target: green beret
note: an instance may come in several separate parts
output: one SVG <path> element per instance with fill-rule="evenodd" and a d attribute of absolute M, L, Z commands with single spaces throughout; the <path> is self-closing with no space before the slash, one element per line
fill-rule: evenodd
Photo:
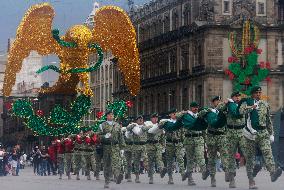
<path fill-rule="evenodd" d="M 177 109 L 175 108 L 173 108 L 169 110 L 169 114 L 176 113 L 177 111 Z"/>
<path fill-rule="evenodd" d="M 109 115 L 110 114 L 114 112 L 111 110 L 106 110 L 105 113 L 105 115 Z"/>
<path fill-rule="evenodd" d="M 196 102 L 191 102 L 190 107 L 199 107 L 199 104 Z"/>
<path fill-rule="evenodd" d="M 136 118 L 136 120 L 141 119 L 143 119 L 143 116 L 142 115 L 138 115 Z"/>
<path fill-rule="evenodd" d="M 210 100 L 213 102 L 217 100 L 221 100 L 221 96 L 215 96 Z"/>
<path fill-rule="evenodd" d="M 256 86 L 252 87 L 252 88 L 250 92 L 252 94 L 259 91 L 262 91 L 262 88 L 259 86 Z"/>
<path fill-rule="evenodd" d="M 241 93 L 238 91 L 236 91 L 231 94 L 231 98 L 235 96 L 241 96 Z"/>
<path fill-rule="evenodd" d="M 152 118 L 155 117 L 158 117 L 158 113 L 153 113 L 153 115 L 152 113 L 150 117 Z"/>

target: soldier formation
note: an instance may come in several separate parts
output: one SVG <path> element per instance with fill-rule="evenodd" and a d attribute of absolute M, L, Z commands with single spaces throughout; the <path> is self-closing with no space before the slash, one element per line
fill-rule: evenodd
<path fill-rule="evenodd" d="M 234 156 L 239 147 L 244 154 L 246 161 L 246 168 L 249 181 L 249 189 L 257 189 L 254 179 L 259 171 L 260 167 L 255 167 L 255 151 L 258 146 L 262 152 L 266 167 L 270 174 L 272 182 L 276 181 L 282 173 L 282 169 L 276 166 L 272 155 L 271 144 L 274 140 L 272 124 L 270 117 L 270 111 L 268 103 L 260 99 L 261 95 L 261 87 L 254 87 L 251 92 L 251 97 L 242 99 L 240 92 L 233 92 L 227 100 L 222 101 L 220 96 L 213 97 L 211 100 L 212 106 L 200 109 L 198 104 L 195 102 L 190 103 L 190 110 L 178 112 L 176 109 L 171 109 L 169 113 L 169 119 L 162 119 L 158 121 L 159 117 L 157 113 L 152 113 L 150 121 L 144 121 L 142 116 L 138 116 L 134 122 L 125 124 L 116 122 L 112 111 L 106 111 L 107 120 L 100 125 L 98 132 L 90 131 L 76 135 L 71 135 L 58 141 L 58 159 L 60 179 L 61 180 L 65 164 L 66 174 L 71 180 L 71 166 L 73 161 L 73 167 L 77 180 L 80 180 L 79 170 L 83 169 L 88 180 L 91 180 L 90 172 L 92 168 L 98 181 L 102 161 L 105 183 L 104 188 L 108 188 L 111 181 L 120 184 L 124 177 L 128 182 L 132 182 L 132 163 L 134 167 L 135 183 L 140 183 L 139 175 L 140 175 L 141 160 L 144 161 L 145 166 L 148 170 L 149 184 L 154 184 L 155 165 L 162 179 L 168 173 L 168 184 L 174 184 L 173 175 L 174 157 L 178 165 L 182 181 L 188 180 L 188 185 L 192 186 L 196 185 L 192 175 L 195 166 L 199 166 L 204 181 L 210 176 L 211 180 L 211 186 L 215 188 L 217 184 L 215 176 L 216 172 L 215 161 L 219 152 L 222 161 L 225 174 L 225 181 L 229 182 L 229 188 L 236 188 L 236 164 Z M 205 163 L 204 152 L 206 148 L 208 151 L 208 164 Z M 165 152 L 165 163 L 162 159 L 163 149 Z M 184 162 L 184 155 L 186 155 L 186 169 Z"/>

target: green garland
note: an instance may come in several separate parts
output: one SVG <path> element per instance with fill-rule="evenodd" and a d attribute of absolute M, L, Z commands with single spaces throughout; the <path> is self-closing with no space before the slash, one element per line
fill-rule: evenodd
<path fill-rule="evenodd" d="M 81 130 L 84 131 L 92 130 L 96 132 L 98 129 L 100 124 L 106 120 L 106 115 L 103 115 L 101 119 L 97 121 L 94 125 L 88 126 L 80 127 L 81 118 L 88 113 L 91 105 L 90 97 L 83 95 L 79 95 L 76 99 L 70 108 L 69 112 L 57 104 L 48 117 L 40 116 L 35 113 L 32 107 L 32 102 L 25 100 L 18 100 L 13 104 L 12 111 L 14 114 L 16 116 L 26 120 L 25 125 L 35 133 L 40 136 L 55 136 L 71 134 L 78 134 Z M 108 104 L 107 108 L 113 111 L 116 119 L 124 118 L 128 107 L 125 101 L 117 101 Z"/>
<path fill-rule="evenodd" d="M 52 32 L 53 37 L 57 42 L 59 44 L 64 47 L 73 48 L 74 48 L 78 45 L 74 42 L 67 42 L 61 39 L 59 35 L 59 30 L 57 29 L 53 29 Z"/>
<path fill-rule="evenodd" d="M 50 69 L 56 72 L 61 73 L 77 73 L 92 72 L 98 70 L 101 65 L 103 61 L 103 51 L 101 47 L 97 44 L 91 44 L 90 43 L 89 48 L 95 48 L 97 50 L 98 58 L 99 56 L 98 60 L 94 66 L 87 68 L 73 68 L 66 71 L 61 70 L 61 69 L 54 65 L 48 65 L 43 67 L 37 71 L 35 72 L 38 74 L 39 74 L 46 71 Z"/>

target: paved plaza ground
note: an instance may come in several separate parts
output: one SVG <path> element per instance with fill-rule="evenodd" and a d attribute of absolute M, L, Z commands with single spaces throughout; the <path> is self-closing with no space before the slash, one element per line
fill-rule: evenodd
<path fill-rule="evenodd" d="M 57 176 L 35 176 L 31 168 L 26 168 L 28 169 L 21 170 L 20 176 L 15 176 L 0 177 L 0 189 L 3 190 L 85 190 L 89 189 L 90 190 L 103 189 L 104 182 L 102 174 L 100 182 L 93 179 L 91 181 L 87 181 L 85 177 L 81 177 L 81 181 L 77 181 L 73 175 L 71 180 L 69 180 L 64 176 L 63 180 L 59 180 Z M 224 173 L 220 171 L 217 175 L 217 188 L 210 188 L 210 181 L 209 177 L 206 181 L 202 181 L 201 174 L 198 173 L 194 174 L 197 184 L 195 187 L 187 186 L 187 182 L 182 182 L 180 176 L 176 173 L 174 177 L 175 179 L 175 185 L 167 185 L 167 177 L 161 180 L 157 174 L 155 177 L 155 184 L 152 185 L 148 184 L 148 179 L 146 174 L 142 175 L 140 184 L 130 183 L 124 181 L 119 185 L 112 183 L 110 190 L 142 190 L 146 189 L 167 190 L 197 190 L 228 189 L 228 183 L 224 182 Z M 284 174 L 274 183 L 270 182 L 270 177 L 268 172 L 264 170 L 256 177 L 256 182 L 259 188 L 263 190 L 284 190 Z M 248 179 L 247 179 L 245 170 L 246 169 L 242 168 L 238 170 L 236 181 L 237 181 L 237 188 L 234 190 L 244 190 L 248 189 Z"/>

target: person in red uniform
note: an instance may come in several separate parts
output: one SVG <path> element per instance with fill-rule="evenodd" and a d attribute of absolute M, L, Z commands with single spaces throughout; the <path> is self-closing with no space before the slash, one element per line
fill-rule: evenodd
<path fill-rule="evenodd" d="M 68 138 L 63 139 L 63 142 L 62 140 L 64 147 L 64 156 L 65 170 L 69 180 L 70 178 L 71 180 L 71 171 L 72 159 L 74 146 L 74 142 L 72 141 L 71 136 L 66 137 Z"/>

